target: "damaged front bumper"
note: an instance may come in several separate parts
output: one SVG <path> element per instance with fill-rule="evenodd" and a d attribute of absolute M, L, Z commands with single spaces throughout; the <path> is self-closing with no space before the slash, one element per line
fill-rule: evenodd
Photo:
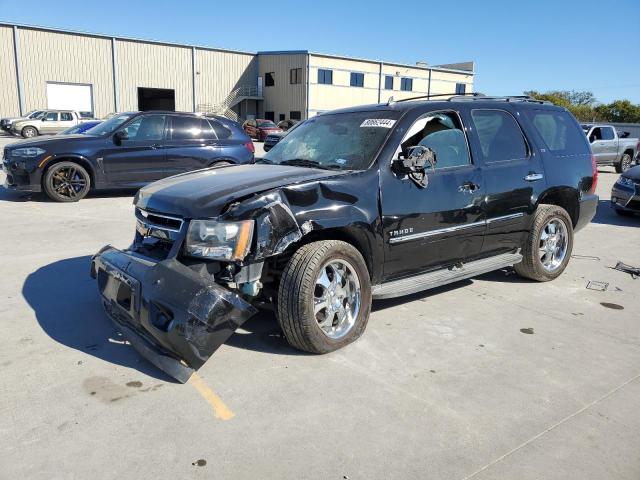
<path fill-rule="evenodd" d="M 213 278 L 206 278 L 173 258 L 158 262 L 129 251 L 121 251 L 107 245 L 92 258 L 91 275 L 97 279 L 103 306 L 111 319 L 136 350 L 159 368 L 183 383 L 233 334 L 236 329 L 257 312 L 255 308 L 236 294 L 215 283 Z"/>

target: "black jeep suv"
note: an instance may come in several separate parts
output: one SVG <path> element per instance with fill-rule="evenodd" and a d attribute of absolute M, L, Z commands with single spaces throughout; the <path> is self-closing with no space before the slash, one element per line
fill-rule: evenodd
<path fill-rule="evenodd" d="M 525 98 L 453 97 L 445 101 L 409 101 L 351 108 L 318 115 L 296 127 L 256 164 L 189 173 L 158 181 L 140 190 L 135 198 L 137 230 L 133 244 L 124 252 L 108 245 L 93 257 L 92 267 L 107 312 L 136 348 L 162 369 L 184 382 L 257 308 L 273 307 L 289 344 L 306 352 L 326 353 L 347 345 L 364 333 L 373 299 L 401 296 L 510 266 L 521 276 L 538 281 L 551 281 L 562 273 L 570 259 L 575 233 L 591 221 L 599 201 L 595 191 L 597 173 L 588 143 L 575 119 L 563 108 Z"/>
<path fill-rule="evenodd" d="M 253 161 L 254 145 L 237 123 L 222 117 L 208 117 L 187 113 L 155 112 L 133 112 L 118 114 L 81 134 L 40 137 L 11 144 L 4 149 L 3 168 L 7 175 L 5 187 L 19 191 L 38 192 L 43 190 L 53 200 L 63 202 L 79 201 L 92 189 L 138 188 L 150 182 L 175 174 L 216 165 L 247 163 Z"/>

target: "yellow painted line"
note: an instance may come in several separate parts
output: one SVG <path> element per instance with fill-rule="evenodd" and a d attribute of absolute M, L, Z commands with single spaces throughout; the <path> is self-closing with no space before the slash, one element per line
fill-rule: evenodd
<path fill-rule="evenodd" d="M 231 420 L 235 415 L 225 404 L 215 392 L 211 390 L 201 377 L 196 373 L 194 372 L 187 382 L 193 386 L 204 399 L 209 403 L 213 410 L 216 417 L 222 420 Z"/>

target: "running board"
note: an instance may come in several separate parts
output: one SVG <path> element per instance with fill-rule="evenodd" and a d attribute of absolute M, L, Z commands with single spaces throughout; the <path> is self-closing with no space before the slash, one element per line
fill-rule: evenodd
<path fill-rule="evenodd" d="M 372 291 L 373 298 L 377 300 L 402 296 L 430 289 L 493 271 L 499 269 L 511 266 L 520 262 L 523 258 L 519 251 L 515 253 L 508 253 L 469 262 L 461 265 L 396 280 L 373 286 Z"/>

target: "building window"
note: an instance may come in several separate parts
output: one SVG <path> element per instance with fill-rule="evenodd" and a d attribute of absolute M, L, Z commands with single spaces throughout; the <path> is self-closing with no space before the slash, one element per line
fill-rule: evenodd
<path fill-rule="evenodd" d="M 265 111 L 265 119 L 268 120 L 274 121 L 275 119 L 275 113 L 272 111 Z"/>
<path fill-rule="evenodd" d="M 273 72 L 267 72 L 269 73 L 265 73 L 265 86 L 267 87 L 274 86 L 275 84 L 274 75 L 276 74 Z"/>
<path fill-rule="evenodd" d="M 284 116 L 286 115 L 282 113 L 280 114 L 279 115 L 279 121 L 284 121 L 286 116 Z"/>
<path fill-rule="evenodd" d="M 359 87 L 363 87 L 364 85 L 364 75 L 365 74 L 361 73 L 352 72 L 350 78 L 350 86 Z"/>
<path fill-rule="evenodd" d="M 401 90 L 404 91 L 412 91 L 413 89 L 413 79 L 409 78 L 401 78 Z"/>
<path fill-rule="evenodd" d="M 302 68 L 293 68 L 295 69 L 290 69 L 290 84 L 300 84 L 302 81 Z"/>
<path fill-rule="evenodd" d="M 386 76 L 385 77 L 385 84 L 384 88 L 387 90 L 393 90 L 394 79 L 393 76 L 389 75 L 388 75 Z"/>
<path fill-rule="evenodd" d="M 333 84 L 333 79 L 332 81 L 333 74 L 332 76 L 333 72 L 332 70 L 322 69 L 318 69 L 318 83 L 321 84 L 329 84 L 329 85 Z"/>
<path fill-rule="evenodd" d="M 290 111 L 290 119 L 293 120 L 301 120 L 301 112 L 299 111 Z"/>
<path fill-rule="evenodd" d="M 462 83 L 456 83 L 455 92 L 457 94 L 465 94 L 466 92 L 466 84 Z"/>

